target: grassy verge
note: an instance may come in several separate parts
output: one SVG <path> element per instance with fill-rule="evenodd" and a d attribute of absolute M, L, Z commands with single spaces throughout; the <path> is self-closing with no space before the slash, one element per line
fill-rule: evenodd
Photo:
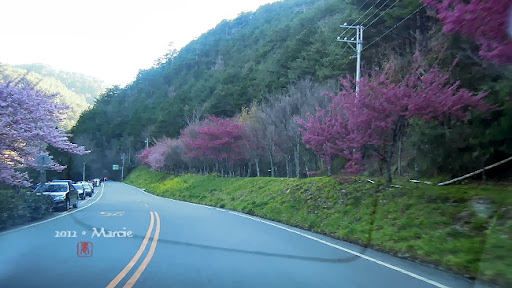
<path fill-rule="evenodd" d="M 432 264 L 471 277 L 512 288 L 512 197 L 512 187 L 496 185 L 462 185 L 439 187 L 434 185 L 416 184 L 405 181 L 394 181 L 399 185 L 393 187 L 382 182 L 373 184 L 364 180 L 343 184 L 333 178 L 319 177 L 304 179 L 272 178 L 219 178 L 212 176 L 189 175 L 175 177 L 141 167 L 129 175 L 125 182 L 160 196 L 240 211 L 334 237 L 399 256 Z"/>

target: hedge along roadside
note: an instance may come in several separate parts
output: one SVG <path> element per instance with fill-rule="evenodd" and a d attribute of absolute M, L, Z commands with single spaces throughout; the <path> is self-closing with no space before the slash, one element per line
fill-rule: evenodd
<path fill-rule="evenodd" d="M 30 192 L 16 192 L 9 190 L 0 190 L 0 231 L 7 229 L 11 227 L 24 224 L 36 220 L 43 218 L 52 213 L 52 202 L 50 196 L 40 195 Z"/>

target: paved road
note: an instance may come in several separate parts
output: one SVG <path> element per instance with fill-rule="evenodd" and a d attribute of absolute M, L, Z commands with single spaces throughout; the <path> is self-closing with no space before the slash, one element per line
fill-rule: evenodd
<path fill-rule="evenodd" d="M 69 212 L 55 213 L 55 217 L 24 227 L 0 233 L 0 287 L 482 287 L 459 277 L 323 236 L 262 219 L 235 212 L 156 197 L 126 184 L 114 182 L 106 182 L 93 197 L 81 202 L 79 208 Z"/>

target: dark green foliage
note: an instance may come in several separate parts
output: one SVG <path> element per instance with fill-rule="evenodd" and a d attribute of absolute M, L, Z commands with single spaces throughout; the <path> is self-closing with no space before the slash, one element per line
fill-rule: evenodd
<path fill-rule="evenodd" d="M 0 190 L 0 230 L 3 230 L 13 226 L 24 224 L 30 221 L 40 219 L 50 214 L 52 210 L 52 201 L 50 196 L 37 195 L 32 192 L 16 192 L 9 190 Z"/>

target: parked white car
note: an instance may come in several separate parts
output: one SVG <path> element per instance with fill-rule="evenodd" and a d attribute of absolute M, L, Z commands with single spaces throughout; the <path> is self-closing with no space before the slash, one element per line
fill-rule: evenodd
<path fill-rule="evenodd" d="M 78 192 L 78 195 L 81 200 L 84 200 L 86 197 L 85 191 L 83 186 L 81 185 L 83 184 L 72 184 Z"/>
<path fill-rule="evenodd" d="M 96 187 L 100 186 L 101 182 L 101 180 L 97 178 L 96 178 L 92 180 L 93 186 Z"/>

